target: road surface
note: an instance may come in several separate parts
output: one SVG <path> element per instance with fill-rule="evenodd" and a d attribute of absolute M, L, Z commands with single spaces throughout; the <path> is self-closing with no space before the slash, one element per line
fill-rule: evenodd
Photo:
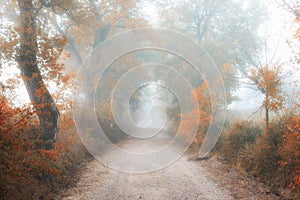
<path fill-rule="evenodd" d="M 203 161 L 199 162 L 190 160 L 191 155 L 185 154 L 175 162 L 169 166 L 154 172 L 137 174 L 121 172 L 110 168 L 95 159 L 88 163 L 80 173 L 80 178 L 75 187 L 67 189 L 58 199 L 69 200 L 136 200 L 142 199 L 147 200 L 202 200 L 251 199 L 273 199 L 259 191 L 260 189 L 256 189 L 256 182 L 249 186 L 250 181 L 243 177 L 239 178 L 235 173 L 235 180 L 231 180 L 229 175 L 224 172 L 224 177 L 229 176 L 230 183 L 219 180 L 223 175 L 218 168 L 216 170 L 212 161 Z M 122 148 L 131 151 L 153 150 L 153 147 L 157 148 L 167 142 L 167 137 L 163 138 L 159 136 L 155 139 L 145 140 L 131 139 L 123 141 L 118 145 Z M 109 150 L 103 156 L 113 161 L 115 165 L 127 165 L 123 155 L 114 150 Z M 210 163 L 213 170 L 217 172 L 219 178 L 214 178 L 210 172 Z M 201 164 L 201 162 L 206 162 L 206 164 Z M 229 189 L 234 188 L 234 192 Z"/>

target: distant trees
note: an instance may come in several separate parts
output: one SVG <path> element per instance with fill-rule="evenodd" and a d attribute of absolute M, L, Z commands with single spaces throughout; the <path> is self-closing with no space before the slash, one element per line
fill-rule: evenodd
<path fill-rule="evenodd" d="M 260 1 L 236 1 L 228 0 L 224 1 L 218 0 L 199 0 L 201 1 L 192 0 L 190 1 L 176 1 L 171 5 L 165 4 L 169 6 L 162 7 L 161 16 L 162 17 L 161 24 L 168 27 L 175 29 L 185 34 L 190 36 L 194 39 L 209 53 L 213 60 L 219 68 L 222 68 L 225 63 L 234 63 L 237 55 L 240 51 L 241 45 L 246 46 L 250 52 L 261 45 L 261 39 L 258 35 L 257 31 L 260 25 L 266 18 L 265 5 Z M 247 57 L 243 57 L 244 62 L 249 62 Z M 229 90 L 234 85 L 227 84 Z"/>
<path fill-rule="evenodd" d="M 234 76 L 238 71 L 230 66 L 235 63 L 238 57 L 242 57 L 242 61 L 245 66 L 252 61 L 247 56 L 240 54 L 242 48 L 246 48 L 250 52 L 255 52 L 256 48 L 260 48 L 262 44 L 261 38 L 258 34 L 258 29 L 267 17 L 265 10 L 265 5 L 260 1 L 234 1 L 230 0 L 222 1 L 205 0 L 197 1 L 175 1 L 171 5 L 167 0 L 161 2 L 161 25 L 175 29 L 195 39 L 207 52 L 216 65 L 223 74 L 227 100 L 228 104 L 234 100 L 232 93 L 237 87 L 237 81 L 227 77 Z M 185 66 L 182 64 L 178 69 L 192 84 L 196 88 L 200 87 L 203 83 L 203 78 L 200 74 L 196 73 L 192 70 L 186 70 L 192 66 Z M 231 70 L 222 71 L 226 65 Z M 219 80 L 211 80 L 216 82 Z"/>
<path fill-rule="evenodd" d="M 198 132 L 197 139 L 200 144 L 208 127 L 210 120 L 217 120 L 210 118 L 209 102 L 212 98 L 219 102 L 218 109 L 226 109 L 225 98 L 228 104 L 234 100 L 232 93 L 237 87 L 237 81 L 230 78 L 238 73 L 237 69 L 232 66 L 236 63 L 238 58 L 242 57 L 242 65 L 246 66 L 250 64 L 252 58 L 240 53 L 243 48 L 250 52 L 254 52 L 263 45 L 261 38 L 258 34 L 258 29 L 267 17 L 265 6 L 261 1 L 234 1 L 230 0 L 222 1 L 207 0 L 195 1 L 176 1 L 172 4 L 168 4 L 168 0 L 161 2 L 161 25 L 175 29 L 195 39 L 209 54 L 223 76 L 223 80 L 225 85 L 226 97 L 221 98 L 219 90 L 222 86 L 220 80 L 210 80 L 215 83 L 209 92 L 205 85 L 205 81 L 201 75 L 191 70 L 186 70 L 187 66 L 182 64 L 178 69 L 192 84 L 197 95 L 197 99 L 199 106 L 200 122 L 193 122 L 193 113 L 196 114 L 195 110 L 185 113 L 181 113 L 183 124 L 188 135 L 190 123 L 198 123 Z M 214 79 L 213 76 L 208 78 Z"/>

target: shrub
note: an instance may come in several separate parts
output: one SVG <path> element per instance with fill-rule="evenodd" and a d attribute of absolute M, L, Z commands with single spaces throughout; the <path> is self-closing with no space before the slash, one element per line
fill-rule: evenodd
<path fill-rule="evenodd" d="M 287 129 L 286 127 L 286 129 L 283 136 L 283 143 L 282 148 L 281 148 L 279 153 L 282 158 L 280 162 L 280 171 L 282 174 L 284 178 L 284 185 L 287 185 L 299 192 L 300 192 L 300 116 L 293 116 L 288 119 Z"/>
<path fill-rule="evenodd" d="M 282 134 L 284 130 L 285 124 L 287 122 L 278 120 L 278 121 L 270 124 L 269 134 L 264 134 L 258 138 L 256 142 L 252 144 L 247 146 L 245 149 L 240 152 L 239 159 L 240 165 L 244 167 L 247 171 L 252 173 L 253 175 L 258 176 L 266 180 L 269 179 L 278 168 L 281 157 L 278 153 L 278 149 L 282 143 Z"/>
<path fill-rule="evenodd" d="M 255 125 L 245 121 L 240 121 L 242 122 L 237 122 L 235 123 L 229 128 L 224 132 L 220 143 L 221 143 L 221 151 L 225 158 L 230 161 L 231 164 L 236 164 L 236 162 L 240 153 L 240 151 L 244 149 L 245 145 L 247 145 L 255 143 L 256 139 L 256 137 L 261 135 L 262 131 L 261 127 L 255 126 Z"/>
<path fill-rule="evenodd" d="M 35 139 L 38 134 L 36 127 L 35 117 L 29 108 L 11 108 L 7 103 L 5 98 L 0 98 L 0 122 L 1 124 L 0 131 L 0 189 L 1 199 L 51 199 L 51 193 L 55 192 L 59 187 L 68 183 L 67 179 L 71 178 L 72 168 L 74 168 L 74 164 L 71 159 L 71 155 L 68 142 L 64 141 L 56 143 L 53 149 L 50 150 L 40 149 L 40 142 Z"/>
<path fill-rule="evenodd" d="M 265 133 L 256 137 L 250 137 L 251 135 L 246 136 L 240 132 L 246 132 L 248 126 L 244 123 L 237 125 L 233 125 L 226 133 L 223 140 L 221 148 L 225 157 L 226 157 L 239 167 L 245 170 L 249 173 L 257 177 L 262 181 L 270 186 L 273 191 L 278 193 L 279 189 L 290 187 L 299 192 L 300 190 L 300 118 L 295 116 L 290 117 L 282 117 L 275 120 L 270 124 L 269 133 Z"/>

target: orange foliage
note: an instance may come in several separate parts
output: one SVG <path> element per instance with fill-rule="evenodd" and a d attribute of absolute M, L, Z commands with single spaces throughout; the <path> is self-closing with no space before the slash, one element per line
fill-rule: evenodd
<path fill-rule="evenodd" d="M 264 67 L 256 69 L 251 69 L 250 71 L 251 75 L 251 79 L 254 80 L 257 85 L 258 89 L 265 95 L 265 101 L 264 103 L 266 108 L 270 110 L 278 110 L 283 107 L 282 106 L 284 99 L 282 95 L 280 95 L 280 89 L 282 82 L 280 75 L 281 71 L 282 71 L 280 66 L 275 66 L 271 67 L 267 66 L 264 66 Z"/>
<path fill-rule="evenodd" d="M 197 145 L 203 141 L 206 132 L 208 128 L 209 123 L 211 119 L 210 106 L 210 96 L 206 84 L 202 84 L 199 88 L 196 88 L 193 92 L 193 101 L 197 101 L 198 105 L 198 109 L 196 108 L 195 108 L 185 115 L 181 114 L 180 115 L 182 119 L 182 124 L 183 136 L 188 142 L 192 139 L 194 130 L 192 130 L 193 127 L 197 127 L 197 134 L 195 138 L 194 137 L 194 142 L 198 144 L 195 145 Z M 200 120 L 195 120 L 198 118 Z"/>
<path fill-rule="evenodd" d="M 36 116 L 27 108 L 11 108 L 4 97 L 0 97 L 0 124 L 1 122 L 0 133 L 0 192 L 3 198 L 8 197 L 11 199 L 32 199 L 38 197 L 44 199 L 48 198 L 49 190 L 48 186 L 63 183 L 66 178 L 62 169 L 67 166 L 67 155 L 69 151 L 68 145 L 58 144 L 51 150 L 39 149 L 40 143 L 36 139 L 39 132 L 35 129 L 36 125 Z M 63 168 L 60 165 L 62 161 L 65 162 Z M 37 191 L 34 193 L 31 191 Z"/>
<path fill-rule="evenodd" d="M 290 185 L 291 187 L 300 191 L 300 116 L 292 116 L 294 117 L 290 117 L 286 132 L 284 134 L 284 142 L 282 150 L 280 153 L 282 157 L 282 161 L 280 163 L 283 169 L 287 174 L 290 179 Z"/>

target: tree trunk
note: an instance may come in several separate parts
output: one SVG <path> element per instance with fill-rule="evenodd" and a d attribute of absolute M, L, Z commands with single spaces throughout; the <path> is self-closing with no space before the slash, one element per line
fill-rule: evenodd
<path fill-rule="evenodd" d="M 269 97 L 267 93 L 266 92 L 265 103 L 265 124 L 266 122 L 265 126 L 265 130 L 266 134 L 269 134 Z"/>
<path fill-rule="evenodd" d="M 109 32 L 111 28 L 110 24 L 107 24 L 102 27 L 97 29 L 96 28 L 94 35 L 93 48 L 94 48 L 106 39 Z"/>
<path fill-rule="evenodd" d="M 21 76 L 23 80 L 27 90 L 28 94 L 33 105 L 37 112 L 39 118 L 40 124 L 40 138 L 43 142 L 43 148 L 52 148 L 52 145 L 56 138 L 59 126 L 59 112 L 44 82 L 39 69 L 38 70 L 37 57 L 38 48 L 37 41 L 37 37 L 35 19 L 35 14 L 33 6 L 32 0 L 18 0 L 18 2 L 20 13 L 21 30 L 20 37 L 20 47 L 18 61 L 20 68 L 21 72 Z"/>

